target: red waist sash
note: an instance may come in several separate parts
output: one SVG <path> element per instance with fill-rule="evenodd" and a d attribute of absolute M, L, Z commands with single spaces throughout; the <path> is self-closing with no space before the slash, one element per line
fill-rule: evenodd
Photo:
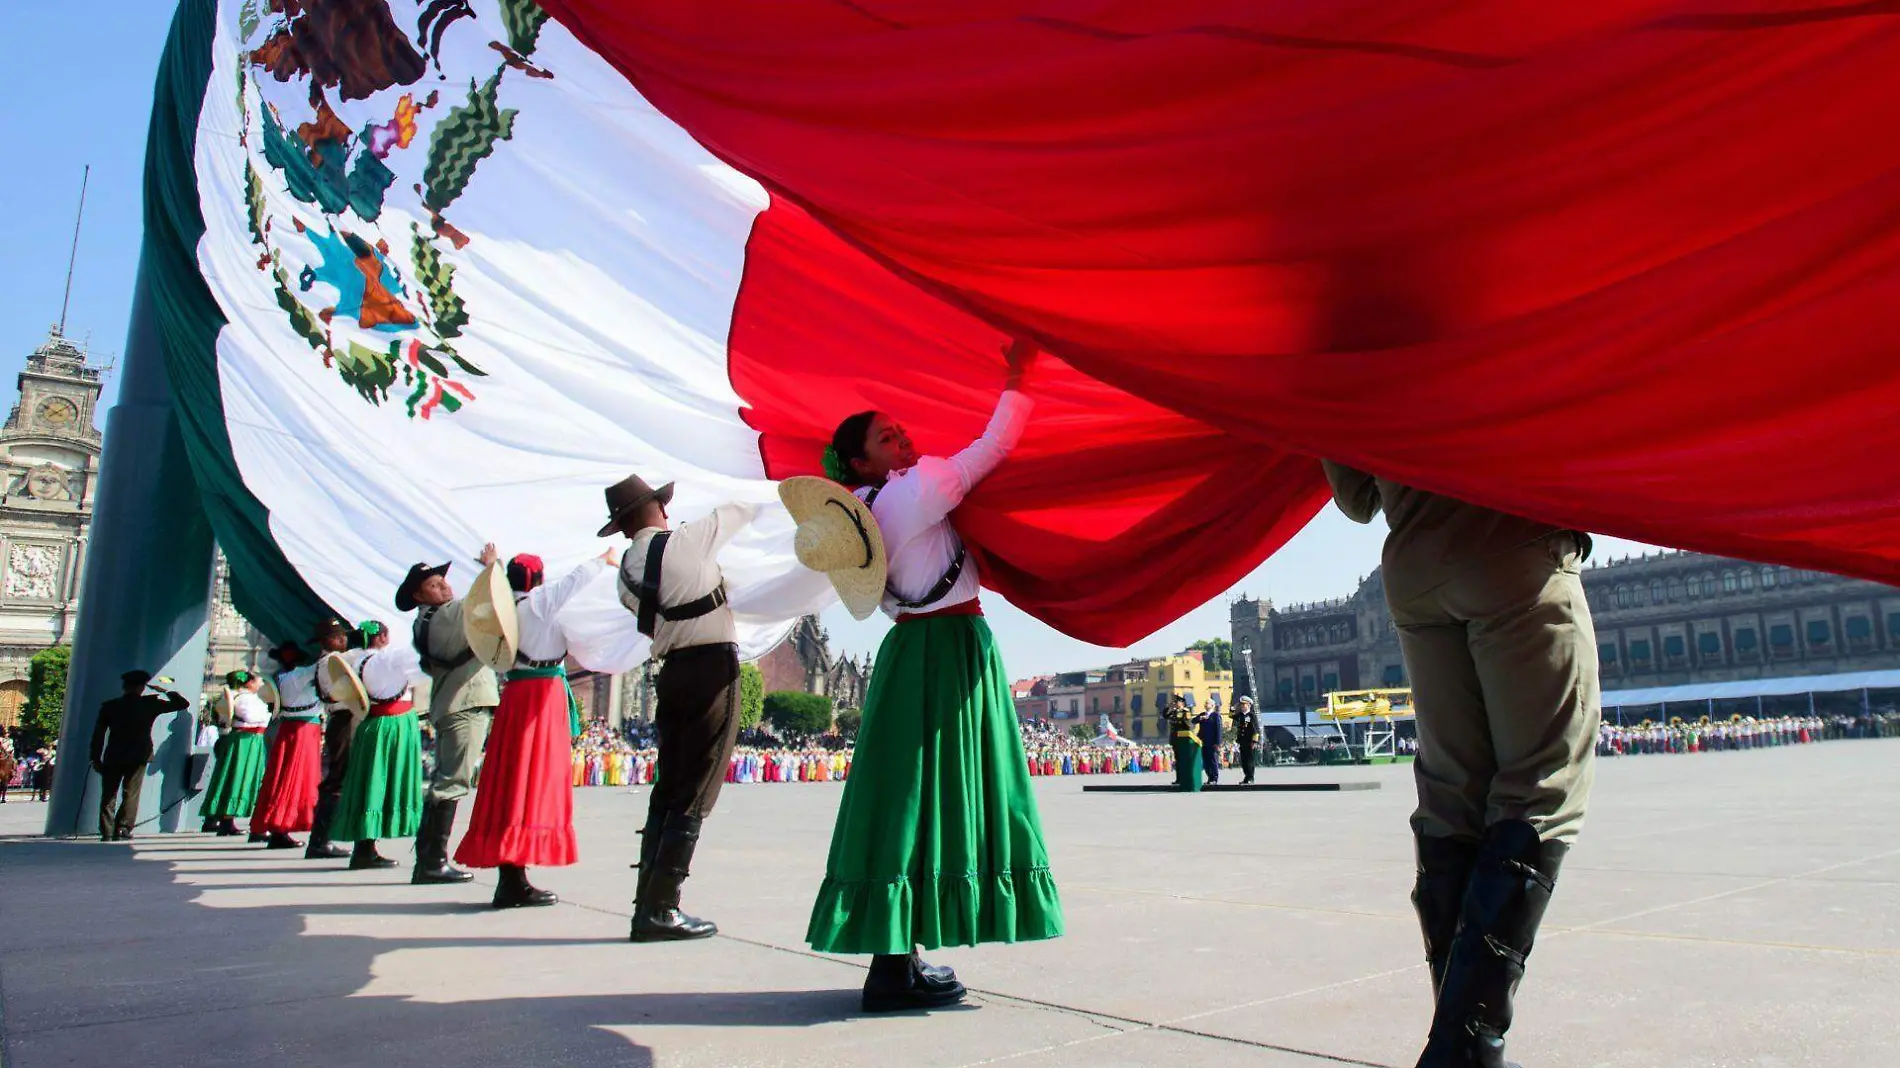
<path fill-rule="evenodd" d="M 940 618 L 963 616 L 982 616 L 983 612 L 978 597 L 971 600 L 928 612 L 901 614 L 897 619 L 898 623 Z"/>
<path fill-rule="evenodd" d="M 396 699 L 389 701 L 372 703 L 367 713 L 368 718 L 400 715 L 409 712 L 413 707 L 412 702 L 404 699 Z"/>
<path fill-rule="evenodd" d="M 239 726 L 233 728 L 233 733 L 246 734 L 264 734 L 267 728 L 261 727 L 247 727 Z"/>

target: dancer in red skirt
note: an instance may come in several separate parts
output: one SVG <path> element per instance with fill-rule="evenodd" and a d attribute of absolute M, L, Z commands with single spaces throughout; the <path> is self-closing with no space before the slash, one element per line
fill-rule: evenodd
<path fill-rule="evenodd" d="M 496 707 L 469 828 L 454 854 L 455 863 L 472 868 L 498 868 L 499 880 L 492 904 L 499 909 L 552 905 L 558 896 L 532 886 L 527 877 L 528 866 L 567 866 L 579 858 L 572 820 L 574 706 L 566 675 L 567 640 L 557 620 L 560 609 L 596 575 L 617 562 L 612 549 L 600 559 L 582 565 L 553 585 L 543 585 L 543 562 L 525 553 L 510 560 L 506 573 L 516 598 L 519 640 L 515 668 L 505 675 L 500 704 Z"/>
<path fill-rule="evenodd" d="M 292 838 L 292 832 L 308 832 L 312 828 L 322 770 L 322 703 L 316 688 L 315 668 L 297 642 L 286 642 L 269 652 L 280 668 L 272 677 L 279 693 L 280 706 L 256 809 L 250 826 L 253 837 L 263 834 L 270 849 L 304 848 L 304 843 Z"/>

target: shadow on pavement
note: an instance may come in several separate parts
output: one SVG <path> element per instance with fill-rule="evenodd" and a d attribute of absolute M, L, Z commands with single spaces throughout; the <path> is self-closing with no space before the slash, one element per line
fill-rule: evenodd
<path fill-rule="evenodd" d="M 110 1064 L 125 1066 L 401 1065 L 405 1068 L 467 1068 L 492 1065 L 653 1068 L 653 1053 L 629 1036 L 641 1026 L 796 1027 L 839 1019 L 855 1010 L 855 991 L 785 991 L 510 997 L 455 1001 L 468 987 L 505 988 L 509 977 L 483 967 L 472 977 L 444 974 L 430 993 L 444 1001 L 362 994 L 377 978 L 379 955 L 420 948 L 532 950 L 601 944 L 599 940 L 405 937 L 404 917 L 488 911 L 470 902 L 214 907 L 198 900 L 210 887 L 179 882 L 180 855 L 209 856 L 182 843 L 142 853 L 85 842 L 35 840 L 0 842 L 0 998 L 6 1068 L 58 1068 Z M 306 933 L 306 917 L 338 914 L 391 915 L 388 938 Z"/>

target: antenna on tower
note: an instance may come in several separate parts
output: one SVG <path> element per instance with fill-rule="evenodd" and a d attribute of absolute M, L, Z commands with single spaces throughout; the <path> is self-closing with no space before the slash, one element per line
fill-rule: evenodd
<path fill-rule="evenodd" d="M 67 320 L 78 245 L 89 178 L 90 167 L 87 163 L 82 176 L 82 186 L 69 260 L 69 265 L 58 329 L 59 335 L 64 336 Z"/>

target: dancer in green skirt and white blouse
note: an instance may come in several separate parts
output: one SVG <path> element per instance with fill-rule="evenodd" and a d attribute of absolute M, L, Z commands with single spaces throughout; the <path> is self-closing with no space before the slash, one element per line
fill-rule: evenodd
<path fill-rule="evenodd" d="M 789 480 L 781 492 L 799 525 L 799 558 L 832 577 L 848 607 L 862 618 L 878 604 L 897 621 L 880 647 L 831 844 L 826 876 L 814 904 L 806 939 L 817 951 L 873 954 L 862 1000 L 867 1013 L 929 1008 L 960 1002 L 966 991 L 949 969 L 925 965 L 917 949 L 1051 938 L 1062 934 L 1063 924 L 1004 666 L 979 608 L 979 577 L 948 517 L 970 491 L 1000 464 L 1020 438 L 1033 402 L 1016 388 L 1035 349 L 1021 342 L 1009 349 L 1010 378 L 984 436 L 951 458 L 919 457 L 900 424 L 883 412 L 860 412 L 841 423 L 825 456 L 828 475 L 859 490 L 826 500 L 823 479 Z"/>

